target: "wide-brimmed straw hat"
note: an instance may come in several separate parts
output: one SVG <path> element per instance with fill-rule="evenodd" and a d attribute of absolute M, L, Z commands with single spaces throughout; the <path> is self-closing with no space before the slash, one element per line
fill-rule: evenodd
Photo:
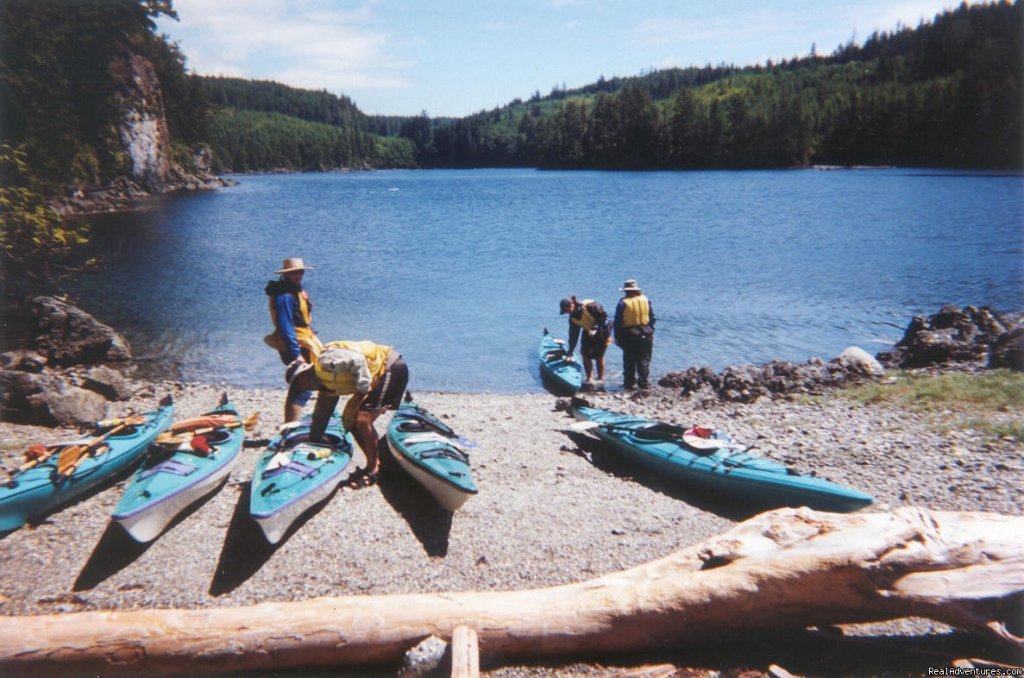
<path fill-rule="evenodd" d="M 633 291 L 634 292 L 640 292 L 642 291 L 635 279 L 627 279 L 624 283 L 620 290 L 620 291 L 627 292 Z"/>
<path fill-rule="evenodd" d="M 282 268 L 273 272 L 276 274 L 282 274 L 300 270 L 312 270 L 314 267 L 306 266 L 301 258 L 287 258 L 283 260 Z"/>

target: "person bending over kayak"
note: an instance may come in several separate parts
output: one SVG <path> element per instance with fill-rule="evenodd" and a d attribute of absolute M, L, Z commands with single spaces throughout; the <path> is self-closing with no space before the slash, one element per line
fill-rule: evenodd
<path fill-rule="evenodd" d="M 282 269 L 275 271 L 281 278 L 267 282 L 265 292 L 269 299 L 269 308 L 274 331 L 264 337 L 265 343 L 279 352 L 282 363 L 288 366 L 295 362 L 304 363 L 312 362 L 323 346 L 312 327 L 312 304 L 309 296 L 302 286 L 305 271 L 313 268 L 304 265 L 302 258 L 288 258 L 283 261 Z M 310 391 L 285 404 L 285 420 L 296 420 L 312 395 Z"/>
<path fill-rule="evenodd" d="M 310 431 L 310 439 L 315 442 L 321 439 L 341 396 L 350 396 L 342 412 L 342 424 L 345 430 L 352 432 L 366 458 L 366 466 L 353 474 L 347 483 L 352 487 L 369 487 L 376 483 L 380 466 L 378 452 L 379 438 L 374 426 L 375 420 L 387 409 L 397 410 L 408 385 L 408 369 L 400 354 L 391 347 L 367 341 L 334 341 L 326 344 L 313 363 L 292 363 L 286 373 L 289 403 L 301 392 L 318 390 Z M 298 421 L 296 417 L 285 421 Z"/>
<path fill-rule="evenodd" d="M 585 299 L 580 303 L 574 295 L 570 298 L 563 298 L 560 302 L 560 314 L 569 314 L 569 334 L 568 355 L 571 359 L 581 335 L 580 351 L 583 358 L 586 380 L 583 387 L 587 389 L 603 386 L 605 366 L 604 357 L 611 340 L 611 326 L 608 315 L 601 304 L 593 300 Z M 594 362 L 597 368 L 597 379 L 595 383 L 592 378 Z"/>
<path fill-rule="evenodd" d="M 628 279 L 620 289 L 625 295 L 617 304 L 614 322 L 615 343 L 623 350 L 624 387 L 628 390 L 637 387 L 644 389 L 649 388 L 649 374 L 653 348 L 655 316 L 650 301 L 642 292 L 636 280 Z"/>

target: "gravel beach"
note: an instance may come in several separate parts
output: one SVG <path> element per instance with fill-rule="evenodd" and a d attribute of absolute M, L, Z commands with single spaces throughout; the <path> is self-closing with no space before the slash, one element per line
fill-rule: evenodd
<path fill-rule="evenodd" d="M 258 412 L 261 424 L 248 435 L 242 459 L 224 487 L 199 504 L 148 546 L 134 543 L 108 519 L 126 484 L 125 477 L 34 524 L 0 538 L 0 614 L 7 616 L 108 609 L 234 606 L 323 596 L 476 590 L 511 590 L 577 582 L 645 563 L 724 531 L 753 512 L 679 490 L 624 465 L 586 434 L 566 431 L 572 421 L 558 398 L 538 393 L 520 395 L 416 393 L 416 400 L 478 446 L 470 451 L 479 494 L 452 516 L 393 464 L 384 469 L 379 486 L 356 490 L 343 488 L 272 549 L 247 514 L 248 485 L 259 449 L 274 435 L 281 418 L 283 390 L 244 390 L 197 384 L 136 382 L 129 402 L 111 404 L 111 416 L 152 409 L 163 394 L 173 394 L 178 418 L 209 410 L 226 389 L 244 416 Z M 720 429 L 789 466 L 873 493 L 880 512 L 903 506 L 1021 514 L 1024 464 L 1019 443 L 939 426 L 928 416 L 882 406 L 855 404 L 839 396 L 704 406 L 679 398 L 675 391 L 659 388 L 643 393 L 610 392 L 587 397 L 599 407 Z M 17 464 L 26 445 L 77 436 L 77 432 L 0 423 L 0 458 L 7 469 Z M 669 666 L 704 667 L 692 675 L 767 670 L 761 659 L 742 659 L 727 648 L 704 659 L 669 653 Z M 844 629 L 849 635 L 922 637 L 920 648 L 950 630 L 918 620 Z M 492 676 L 604 673 L 606 663 L 556 666 L 490 668 Z M 642 657 L 609 662 L 624 668 L 657 664 L 656 658 Z M 811 651 L 791 651 L 790 663 Z M 376 423 L 382 435 L 390 414 Z M 943 665 L 934 658 L 916 666 Z"/>

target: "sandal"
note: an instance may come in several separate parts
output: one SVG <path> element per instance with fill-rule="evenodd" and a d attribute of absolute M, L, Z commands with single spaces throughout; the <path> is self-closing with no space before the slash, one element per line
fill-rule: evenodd
<path fill-rule="evenodd" d="M 363 468 L 359 468 L 353 472 L 345 482 L 346 486 L 351 489 L 359 489 L 368 488 L 376 485 L 378 478 L 378 472 L 370 472 Z"/>

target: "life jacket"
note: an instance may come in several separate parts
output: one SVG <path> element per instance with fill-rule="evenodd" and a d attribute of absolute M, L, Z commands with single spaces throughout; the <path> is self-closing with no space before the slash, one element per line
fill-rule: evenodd
<path fill-rule="evenodd" d="M 287 348 L 283 339 L 277 329 L 277 313 L 275 305 L 276 298 L 281 294 L 291 294 L 297 302 L 292 318 L 300 348 L 309 353 L 310 359 L 315 359 L 324 346 L 311 327 L 311 299 L 306 291 L 295 287 L 284 281 L 271 281 L 266 288 L 271 319 L 275 330 L 264 338 L 267 344 L 279 351 L 283 351 Z"/>
<path fill-rule="evenodd" d="M 648 325 L 650 320 L 650 304 L 648 299 L 644 294 L 632 296 L 627 296 L 622 299 L 624 305 L 622 317 L 622 327 L 625 328 Z"/>
<path fill-rule="evenodd" d="M 378 344 L 368 341 L 334 341 L 324 345 L 314 364 L 315 373 L 324 389 L 336 395 L 367 394 L 387 368 L 387 361 L 393 347 Z"/>
<path fill-rule="evenodd" d="M 589 332 L 593 330 L 598 321 L 597 317 L 590 310 L 589 306 L 596 303 L 592 300 L 586 299 L 581 302 L 581 313 L 579 318 L 570 316 L 571 321 L 580 327 Z"/>

